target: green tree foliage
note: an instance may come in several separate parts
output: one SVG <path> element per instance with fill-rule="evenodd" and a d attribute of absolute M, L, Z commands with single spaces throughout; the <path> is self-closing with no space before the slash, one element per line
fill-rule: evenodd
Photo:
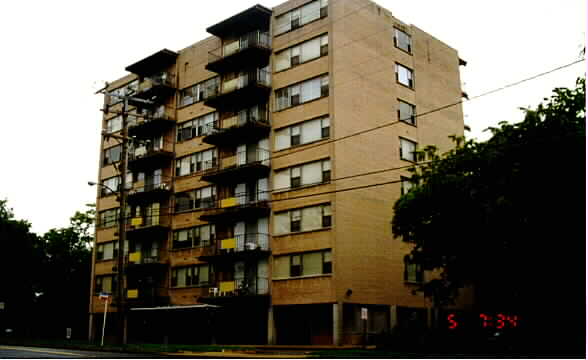
<path fill-rule="evenodd" d="M 40 237 L 30 231 L 30 223 L 24 220 L 16 220 L 12 211 L 7 205 L 7 201 L 3 199 L 0 203 L 0 272 L 2 276 L 2 286 L 0 286 L 0 302 L 5 302 L 6 310 L 0 312 L 0 332 L 12 327 L 14 336 L 33 338 L 64 338 L 66 327 L 71 327 L 75 337 L 84 338 L 87 332 L 87 319 L 91 270 L 91 257 L 92 229 L 95 213 L 94 205 L 90 204 L 85 212 L 77 212 L 70 219 L 70 226 L 59 229 L 52 229 Z"/>
<path fill-rule="evenodd" d="M 464 286 L 473 285 L 478 308 L 520 313 L 540 346 L 554 343 L 555 339 L 563 340 L 562 349 L 574 339 L 584 340 L 585 234 L 585 79 L 578 79 L 576 89 L 556 88 L 552 97 L 535 109 L 523 109 L 526 113 L 524 121 L 514 124 L 500 123 L 498 128 L 491 128 L 493 137 L 486 142 L 466 141 L 456 138 L 457 147 L 442 156 L 437 155 L 433 147 L 419 152 L 420 159 L 429 161 L 412 169 L 415 186 L 394 205 L 393 234 L 415 245 L 409 257 L 428 270 L 437 269 L 442 271 L 441 278 L 425 283 L 420 290 L 439 306 L 451 304 Z"/>
<path fill-rule="evenodd" d="M 1 276 L 0 301 L 5 303 L 5 309 L 0 311 L 0 331 L 4 332 L 8 328 L 13 329 L 14 333 L 23 336 L 30 334 L 30 325 L 34 320 L 29 311 L 35 303 L 35 293 L 40 287 L 40 275 L 42 271 L 42 264 L 43 254 L 38 237 L 30 231 L 31 224 L 24 220 L 15 219 L 12 209 L 8 207 L 8 200 L 0 200 L 0 272 Z"/>

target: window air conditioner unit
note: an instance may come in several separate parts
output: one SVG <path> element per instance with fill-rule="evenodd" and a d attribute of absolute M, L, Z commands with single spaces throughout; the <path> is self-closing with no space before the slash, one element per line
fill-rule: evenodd
<path fill-rule="evenodd" d="M 246 243 L 246 249 L 249 250 L 255 250 L 257 246 L 255 243 L 249 242 L 250 243 Z"/>

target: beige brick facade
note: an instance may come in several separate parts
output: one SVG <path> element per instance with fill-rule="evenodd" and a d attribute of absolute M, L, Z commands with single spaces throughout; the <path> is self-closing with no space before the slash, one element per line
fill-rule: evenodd
<path fill-rule="evenodd" d="M 414 105 L 418 115 L 461 100 L 458 52 L 414 26 L 403 23 L 371 1 L 317 0 L 290 0 L 272 9 L 257 6 L 207 29 L 214 35 L 176 53 L 161 52 L 141 61 L 152 65 L 147 71 L 137 63 L 128 68 L 137 72 L 110 83 L 109 92 L 138 79 L 140 84 L 155 73 L 166 72 L 171 84 L 154 89 L 156 105 L 162 105 L 173 124 L 161 122 L 145 136 L 137 125 L 138 138 L 147 144 L 161 135 L 166 152 L 136 156 L 128 161 L 134 174 L 129 206 L 133 220 L 129 220 L 127 236 L 133 251 L 141 253 L 141 260 L 134 264 L 135 273 L 127 273 L 125 289 L 141 286 L 139 299 L 128 302 L 137 307 L 171 306 L 175 309 L 188 305 L 213 304 L 228 309 L 249 306 L 260 313 L 263 331 L 253 342 L 352 343 L 358 339 L 352 322 L 360 306 L 370 306 L 378 320 L 373 333 L 395 326 L 397 306 L 418 309 L 431 307 L 422 295 L 411 295 L 414 286 L 405 282 L 404 258 L 411 246 L 393 238 L 390 227 L 393 205 L 401 194 L 400 176 L 407 176 L 408 161 L 400 159 L 400 137 L 416 142 L 418 148 L 433 144 L 444 152 L 452 147 L 449 135 L 463 135 L 463 117 L 460 105 L 417 117 L 415 125 L 398 120 L 398 100 Z M 214 132 L 198 128 L 178 142 L 178 127 L 190 120 L 217 111 L 221 120 L 255 104 L 266 106 L 268 123 L 246 131 L 239 127 L 227 132 L 220 121 L 213 124 Z M 316 184 L 272 192 L 278 171 L 325 159 L 330 160 L 330 180 Z M 299 105 L 277 110 L 278 96 L 285 89 L 323 75 L 328 76 L 328 92 Z M 276 72 L 277 53 L 295 47 L 327 33 L 329 50 L 318 57 Z M 299 145 L 277 150 L 278 131 L 326 116 L 329 120 L 328 131 L 308 144 L 303 143 L 311 131 L 305 132 Z M 237 83 L 245 87 L 236 97 L 226 88 L 242 62 L 249 70 L 266 66 L 271 74 L 271 90 L 264 84 Z M 300 231 L 289 222 L 290 231 L 283 234 L 274 231 L 283 225 L 276 214 L 290 213 L 330 203 L 330 219 L 303 219 Z M 272 51 L 253 49 L 258 45 L 241 39 L 240 50 L 217 60 L 210 56 L 252 30 L 269 31 Z M 316 19 L 295 29 L 277 35 L 277 18 L 301 8 L 302 15 L 326 7 Z M 219 75 L 221 86 L 216 95 L 185 106 L 186 89 Z M 103 165 L 104 150 L 117 146 L 121 141 L 112 137 L 102 140 L 99 177 L 100 181 L 119 175 L 115 165 Z M 118 227 L 99 227 L 95 230 L 97 244 L 118 240 Z M 268 241 L 251 256 L 239 242 L 251 235 Z M 115 261 L 94 261 L 93 277 L 112 275 Z M 412 69 L 412 89 L 396 80 L 396 64 Z M 195 154 L 192 161 L 183 165 L 175 160 L 217 147 L 216 158 L 200 161 Z M 394 45 L 395 28 L 410 36 L 410 53 Z M 115 195 L 97 198 L 98 212 L 119 207 Z M 198 190 L 212 185 L 217 187 L 214 202 L 202 204 Z M 290 258 L 289 277 L 273 280 L 277 265 Z M 296 329 L 315 328 L 300 337 L 288 339 L 287 321 Z M 247 158 L 246 163 L 223 170 L 228 157 Z M 100 314 L 104 306 L 93 295 L 90 312 Z M 118 103 L 104 117 L 104 124 L 124 108 Z M 199 227 L 214 223 L 216 236 L 210 235 Z M 255 204 L 238 197 L 240 189 L 247 189 L 245 197 L 255 197 Z M 239 343 L 238 338 L 219 335 L 222 341 Z M 296 261 L 302 261 L 301 274 L 296 273 Z M 262 138 L 268 138 L 264 149 L 257 146 Z M 246 296 L 237 287 L 247 283 Z M 210 89 L 203 89 L 197 97 L 207 96 Z M 315 314 L 303 320 L 299 313 Z M 126 109 L 137 114 L 136 104 Z M 158 187 L 161 182 L 169 182 L 169 187 Z M 188 236 L 182 232 L 197 227 Z M 249 163 L 257 150 L 257 160 Z"/>

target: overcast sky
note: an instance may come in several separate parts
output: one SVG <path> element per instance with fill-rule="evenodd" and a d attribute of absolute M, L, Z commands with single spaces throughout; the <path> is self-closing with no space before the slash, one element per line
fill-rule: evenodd
<path fill-rule="evenodd" d="M 17 217 L 30 221 L 34 232 L 41 234 L 52 228 L 67 226 L 69 217 L 77 210 L 84 210 L 84 204 L 95 202 L 96 189 L 86 184 L 97 179 L 101 118 L 100 108 L 102 99 L 93 93 L 107 80 L 111 81 L 125 75 L 125 67 L 163 48 L 178 51 L 208 36 L 204 29 L 257 3 L 252 1 L 218 0 L 210 1 L 156 0 L 44 1 L 19 0 L 0 3 L 1 64 L 4 71 L 0 85 L 0 100 L 3 109 L 0 122 L 0 199 L 7 198 Z M 403 22 L 415 25 L 456 49 L 468 65 L 462 71 L 462 86 L 470 97 L 575 61 L 585 43 L 586 2 L 581 0 L 505 0 L 483 1 L 459 0 L 378 0 L 379 4 Z M 484 139 L 488 137 L 482 130 L 503 120 L 514 122 L 523 119 L 518 107 L 535 106 L 556 87 L 571 87 L 586 68 L 585 62 L 498 93 L 480 98 L 464 105 L 465 122 L 472 130 L 469 136 Z M 283 0 L 266 0 L 259 4 L 272 8 Z"/>

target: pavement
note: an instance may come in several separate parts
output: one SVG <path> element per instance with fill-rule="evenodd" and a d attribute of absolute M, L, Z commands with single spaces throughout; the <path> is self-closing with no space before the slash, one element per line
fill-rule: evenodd
<path fill-rule="evenodd" d="M 75 359 L 98 358 L 104 358 L 108 359 L 119 358 L 153 358 L 154 356 L 147 354 L 125 353 L 90 351 L 85 351 L 65 349 L 36 347 L 0 345 L 0 359 L 34 359 L 38 358 L 45 359 L 64 359 L 71 358 Z"/>

